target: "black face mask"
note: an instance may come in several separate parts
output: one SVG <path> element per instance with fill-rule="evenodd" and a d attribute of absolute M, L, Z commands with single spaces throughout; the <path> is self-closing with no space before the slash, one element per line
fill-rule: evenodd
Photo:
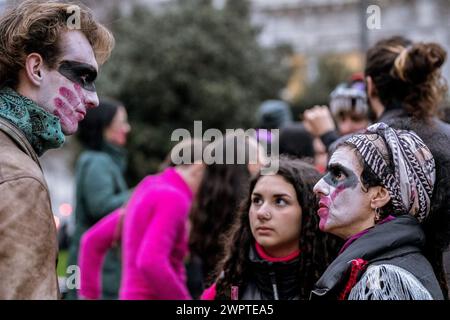
<path fill-rule="evenodd" d="M 97 77 L 97 72 L 95 68 L 91 65 L 74 61 L 63 61 L 60 65 L 58 72 L 65 77 L 71 81 L 80 85 L 84 89 L 92 92 L 96 92 L 95 81 Z"/>

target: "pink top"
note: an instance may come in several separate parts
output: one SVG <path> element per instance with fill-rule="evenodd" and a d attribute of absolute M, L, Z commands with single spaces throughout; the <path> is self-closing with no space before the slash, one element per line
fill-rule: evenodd
<path fill-rule="evenodd" d="M 102 219 L 89 229 L 82 237 L 80 243 L 79 259 L 80 275 L 80 288 L 79 295 L 86 299 L 99 299 L 101 295 L 101 275 L 104 258 L 108 250 L 112 247 L 114 243 L 120 240 L 120 233 L 118 233 L 118 224 L 122 209 L 120 207 Z"/>
<path fill-rule="evenodd" d="M 213 283 L 209 288 L 205 289 L 200 298 L 200 300 L 214 300 L 216 295 L 216 283 Z"/>
<path fill-rule="evenodd" d="M 184 259 L 188 251 L 187 240 L 187 221 L 193 196 L 191 191 L 183 179 L 172 167 L 158 175 L 148 176 L 137 186 L 130 199 L 125 210 L 122 233 L 122 274 L 120 294 L 120 299 L 132 300 L 143 299 L 171 299 L 178 300 L 191 298 L 186 285 L 186 274 L 184 264 Z M 99 299 L 101 290 L 101 272 L 103 261 L 107 251 L 113 244 L 117 237 L 118 224 L 120 217 L 119 208 L 101 220 L 86 232 L 81 241 L 79 257 L 81 274 L 81 282 L 80 295 L 85 298 L 92 299 Z"/>
<path fill-rule="evenodd" d="M 264 249 L 259 243 L 255 242 L 255 248 L 259 256 L 263 259 L 270 262 L 283 262 L 290 261 L 296 258 L 300 255 L 300 250 L 297 250 L 288 255 L 284 257 L 273 257 L 266 253 Z"/>
<path fill-rule="evenodd" d="M 259 256 L 263 259 L 267 261 L 274 262 L 283 262 L 290 261 L 296 258 L 300 255 L 300 250 L 297 250 L 286 256 L 277 258 L 271 256 L 265 252 L 263 247 L 255 241 L 255 248 Z M 214 283 L 214 284 L 205 290 L 202 294 L 200 298 L 202 300 L 214 300 L 216 295 L 216 283 Z"/>
<path fill-rule="evenodd" d="M 184 259 L 188 251 L 187 238 L 187 223 L 193 195 L 190 189 L 183 179 L 174 168 L 168 168 L 163 173 L 145 178 L 136 188 L 127 205 L 122 236 L 122 277 L 120 293 L 120 299 L 132 300 L 145 299 L 167 299 L 180 300 L 191 299 L 186 284 L 186 273 L 184 265 Z"/>

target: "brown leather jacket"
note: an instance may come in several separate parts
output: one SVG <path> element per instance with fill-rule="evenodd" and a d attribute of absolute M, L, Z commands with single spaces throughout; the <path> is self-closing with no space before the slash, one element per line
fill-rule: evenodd
<path fill-rule="evenodd" d="M 53 217 L 48 189 L 36 154 L 22 132 L 8 122 L 0 118 L 0 299 L 59 299 L 59 292 L 56 267 L 58 247 L 56 229 Z"/>

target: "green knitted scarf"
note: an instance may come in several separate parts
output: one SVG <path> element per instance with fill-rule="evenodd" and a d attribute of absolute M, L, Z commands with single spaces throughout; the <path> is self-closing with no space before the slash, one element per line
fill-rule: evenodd
<path fill-rule="evenodd" d="M 64 143 L 65 138 L 61 128 L 59 119 L 55 116 L 47 112 L 31 100 L 21 95 L 9 87 L 5 87 L 0 90 L 0 117 L 5 118 L 21 130 L 25 135 L 39 157 L 47 150 L 60 147 Z"/>

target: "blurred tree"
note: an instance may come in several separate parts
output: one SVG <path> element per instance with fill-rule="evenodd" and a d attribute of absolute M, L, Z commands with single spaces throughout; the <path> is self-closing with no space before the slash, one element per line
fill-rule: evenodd
<path fill-rule="evenodd" d="M 250 14 L 250 1 L 234 0 L 227 0 L 226 3 L 225 8 L 230 14 L 239 19 L 248 19 Z"/>
<path fill-rule="evenodd" d="M 318 63 L 317 78 L 310 83 L 307 83 L 305 87 L 304 94 L 300 96 L 298 100 L 292 103 L 293 105 L 293 111 L 294 115 L 301 115 L 305 110 L 317 105 L 328 105 L 329 103 L 330 94 L 336 87 L 339 83 L 348 81 L 352 72 L 347 66 L 335 57 L 326 55 L 319 58 Z"/>
<path fill-rule="evenodd" d="M 114 96 L 126 104 L 132 126 L 129 148 L 130 152 L 129 177 L 130 183 L 135 183 L 145 175 L 154 172 L 173 144 L 170 139 L 173 129 L 184 128 L 193 133 L 193 120 L 203 120 L 203 130 L 210 128 L 244 128 L 252 126 L 256 107 L 264 100 L 277 97 L 287 78 L 287 73 L 280 65 L 279 56 L 272 50 L 261 48 L 257 41 L 257 30 L 250 24 L 249 19 L 243 19 L 227 6 L 220 10 L 214 8 L 209 0 L 185 0 L 174 3 L 169 9 L 156 14 L 144 7 L 135 7 L 130 16 L 116 18 L 111 27 L 116 38 L 116 46 L 111 58 L 101 71 L 98 86 L 100 95 Z"/>

